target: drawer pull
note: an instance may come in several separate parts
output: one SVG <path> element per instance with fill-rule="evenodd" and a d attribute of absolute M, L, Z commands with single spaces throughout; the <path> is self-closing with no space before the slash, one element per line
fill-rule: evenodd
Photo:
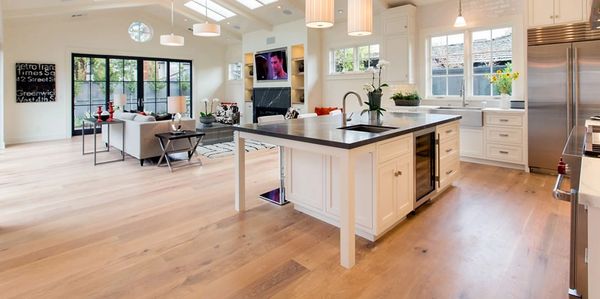
<path fill-rule="evenodd" d="M 454 170 L 450 170 L 448 171 L 444 174 L 449 175 L 454 172 Z"/>
<path fill-rule="evenodd" d="M 509 134 L 499 134 L 500 137 L 509 137 Z"/>
<path fill-rule="evenodd" d="M 452 130 L 446 130 L 445 133 L 448 134 L 452 133 L 454 131 Z"/>
<path fill-rule="evenodd" d="M 449 153 L 454 150 L 452 149 L 448 149 L 444 152 Z"/>
<path fill-rule="evenodd" d="M 507 119 L 499 119 L 500 122 L 509 122 L 509 120 Z"/>
<path fill-rule="evenodd" d="M 402 175 L 402 171 L 398 171 L 393 174 L 396 176 L 396 177 Z"/>
<path fill-rule="evenodd" d="M 507 151 L 499 151 L 500 154 L 509 154 L 509 152 Z"/>

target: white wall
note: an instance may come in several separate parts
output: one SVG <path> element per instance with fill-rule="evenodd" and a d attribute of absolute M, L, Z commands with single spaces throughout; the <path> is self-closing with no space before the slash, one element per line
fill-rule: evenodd
<path fill-rule="evenodd" d="M 471 30 L 495 28 L 505 26 L 513 26 L 513 70 L 523 74 L 520 79 L 513 83 L 513 99 L 524 99 L 526 94 L 526 43 L 526 11 L 527 0 L 463 0 L 463 14 L 467 22 L 468 27 L 459 29 L 452 27 L 457 15 L 457 3 L 453 1 L 448 1 L 417 7 L 417 25 L 419 32 L 417 49 L 419 65 L 418 69 L 418 88 L 421 95 L 426 95 L 427 85 L 426 75 L 428 71 L 427 60 L 427 39 L 434 35 Z M 467 88 L 471 83 L 467 82 Z M 465 64 L 465 68 L 470 67 Z"/>
<path fill-rule="evenodd" d="M 170 24 L 144 12 L 143 7 L 117 10 L 93 12 L 86 16 L 75 19 L 65 16 L 10 19 L 5 21 L 5 62 L 7 66 L 4 71 L 5 85 L 4 96 L 5 114 L 5 138 L 7 144 L 67 138 L 71 137 L 71 53 L 80 53 L 172 58 L 193 60 L 193 92 L 194 102 L 204 97 L 216 97 L 223 98 L 225 94 L 224 80 L 226 75 L 224 67 L 225 55 L 224 47 L 214 40 L 197 38 L 187 31 L 176 32 L 186 38 L 185 48 L 159 46 L 159 35 L 170 32 Z M 15 72 L 14 65 L 18 62 L 45 63 L 56 63 L 57 77 L 57 101 L 52 103 L 15 103 Z M 130 40 L 127 30 L 133 20 L 145 21 L 154 28 L 155 36 L 150 42 L 142 44 Z M 196 116 L 198 110 L 194 108 Z"/>
<path fill-rule="evenodd" d="M 234 102 L 238 103 L 238 107 L 242 107 L 244 99 L 243 86 L 243 79 L 239 80 L 228 80 L 228 65 L 234 63 L 244 63 L 243 59 L 242 48 L 242 44 L 241 43 L 228 46 L 226 51 L 225 58 L 225 78 L 226 82 L 225 87 L 225 95 L 223 101 L 230 102 Z"/>

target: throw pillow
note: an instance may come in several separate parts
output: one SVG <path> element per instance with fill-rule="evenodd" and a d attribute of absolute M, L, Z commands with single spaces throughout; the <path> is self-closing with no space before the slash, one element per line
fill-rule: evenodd
<path fill-rule="evenodd" d="M 169 114 L 159 114 L 154 116 L 157 122 L 158 121 L 171 120 L 172 118 L 173 117 Z"/>
<path fill-rule="evenodd" d="M 115 112 L 114 116 L 116 119 L 125 120 L 133 120 L 137 114 L 136 113 L 122 112 Z"/>
<path fill-rule="evenodd" d="M 334 107 L 315 107 L 315 113 L 319 116 L 323 115 L 327 115 L 332 111 L 339 109 L 340 108 Z"/>
<path fill-rule="evenodd" d="M 156 120 L 154 116 L 149 116 L 138 114 L 137 114 L 133 120 L 139 122 L 155 122 Z"/>

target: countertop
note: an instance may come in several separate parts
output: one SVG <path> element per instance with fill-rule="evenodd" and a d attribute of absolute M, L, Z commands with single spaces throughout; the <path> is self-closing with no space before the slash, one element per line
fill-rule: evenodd
<path fill-rule="evenodd" d="M 587 157 L 583 157 L 581 163 L 581 170 L 579 190 L 579 202 L 596 208 L 600 208 L 600 158 Z"/>
<path fill-rule="evenodd" d="M 388 111 L 397 112 L 402 112 L 417 111 L 422 110 L 424 111 L 434 109 L 438 109 L 444 106 L 419 105 L 421 106 L 394 106 L 388 109 Z M 481 108 L 482 112 L 499 112 L 514 113 L 521 114 L 525 113 L 525 109 L 510 109 L 489 107 Z M 476 106 L 468 106 L 465 108 L 469 109 L 476 108 Z M 458 109 L 462 108 L 459 106 L 449 106 Z"/>
<path fill-rule="evenodd" d="M 454 121 L 459 120 L 462 116 L 454 115 L 431 114 L 421 113 L 399 113 L 392 112 L 383 114 L 381 123 L 377 124 L 369 122 L 366 114 L 362 117 L 355 112 L 351 121 L 344 121 L 342 115 L 330 116 L 323 116 L 301 119 L 295 119 L 265 124 L 256 124 L 236 125 L 233 129 L 238 131 L 287 139 L 340 148 L 351 149 L 427 128 Z M 394 127 L 394 129 L 380 133 L 374 133 L 345 130 L 338 128 L 360 124 Z"/>

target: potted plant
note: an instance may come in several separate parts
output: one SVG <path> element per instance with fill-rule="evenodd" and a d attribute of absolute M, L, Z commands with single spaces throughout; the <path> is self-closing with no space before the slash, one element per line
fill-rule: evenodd
<path fill-rule="evenodd" d="M 419 106 L 421 98 L 416 91 L 404 92 L 404 93 L 400 91 L 392 95 L 391 99 L 394 100 L 396 106 Z"/>
<path fill-rule="evenodd" d="M 219 101 L 220 100 L 216 98 L 212 100 L 206 99 L 203 100 L 204 106 L 204 111 L 200 113 L 199 121 L 201 122 L 204 127 L 208 127 L 212 126 L 212 123 L 216 121 L 216 119 L 214 115 L 213 116 L 214 107 Z"/>
<path fill-rule="evenodd" d="M 510 97 L 512 93 L 512 82 L 518 79 L 520 74 L 512 71 L 512 64 L 509 62 L 503 70 L 497 70 L 497 73 L 486 76 L 497 92 L 498 91 L 500 93 L 502 100 L 501 106 L 504 108 L 510 108 Z"/>
<path fill-rule="evenodd" d="M 372 73 L 372 82 L 369 84 L 365 84 L 363 88 L 367 94 L 369 100 L 364 103 L 368 105 L 368 109 L 362 110 L 361 115 L 368 111 L 369 115 L 369 120 L 379 120 L 379 117 L 383 115 L 382 111 L 387 111 L 381 107 L 381 100 L 383 93 L 383 87 L 388 87 L 388 83 L 381 83 L 381 75 L 382 71 L 385 66 L 389 65 L 389 62 L 382 59 L 381 58 L 375 68 L 371 67 L 368 70 L 368 72 Z M 376 83 L 376 76 L 377 78 L 377 86 Z"/>

